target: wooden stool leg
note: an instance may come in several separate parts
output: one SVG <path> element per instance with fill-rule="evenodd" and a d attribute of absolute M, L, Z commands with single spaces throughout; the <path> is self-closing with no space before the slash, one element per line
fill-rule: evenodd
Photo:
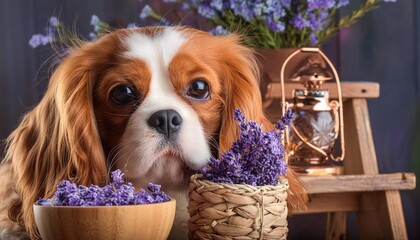
<path fill-rule="evenodd" d="M 321 213 L 329 212 L 326 227 L 326 239 L 347 239 L 346 227 L 346 212 L 355 212 L 359 228 L 360 239 L 408 239 L 399 190 L 411 190 L 415 188 L 416 182 L 415 174 L 410 173 L 386 174 L 379 174 L 376 155 L 370 123 L 367 100 L 361 96 L 355 97 L 358 91 L 369 92 L 365 89 L 345 88 L 347 94 L 352 93 L 343 104 L 344 114 L 346 154 L 344 161 L 344 174 L 349 176 L 303 176 L 302 179 L 308 192 L 312 195 L 307 209 L 290 209 L 289 213 L 296 214 Z M 370 89 L 375 93 L 379 94 L 379 85 L 377 89 Z"/>
<path fill-rule="evenodd" d="M 405 220 L 402 207 L 400 192 L 396 190 L 385 191 L 386 200 L 387 204 L 387 210 L 389 211 L 390 219 L 390 226 L 392 230 L 392 235 L 394 239 L 408 239 L 406 228 Z"/>
<path fill-rule="evenodd" d="M 399 191 L 386 191 L 367 193 L 360 193 L 360 200 L 361 208 L 357 215 L 358 223 L 360 231 L 360 237 L 363 239 L 407 239 L 407 235 L 400 195 Z M 344 109 L 346 109 L 344 119 L 347 127 L 345 134 L 347 147 L 347 156 L 344 162 L 344 172 L 347 174 L 379 174 L 376 156 L 370 124 L 368 108 L 366 99 L 351 99 L 345 103 Z M 347 126 L 353 126 L 352 128 Z"/>
<path fill-rule="evenodd" d="M 332 212 L 334 213 L 329 213 L 327 214 L 326 235 L 325 239 L 328 240 L 343 240 L 347 239 L 346 231 L 347 215 L 345 212 Z"/>
<path fill-rule="evenodd" d="M 344 107 L 345 111 L 344 116 L 346 150 L 346 156 L 344 160 L 344 174 L 379 174 L 376 155 L 370 123 L 367 101 L 366 99 L 350 99 L 345 102 Z"/>
<path fill-rule="evenodd" d="M 365 193 L 361 194 L 361 210 L 357 213 L 358 225 L 360 231 L 361 239 L 408 239 L 403 212 L 399 190 L 390 190 L 388 191 Z"/>

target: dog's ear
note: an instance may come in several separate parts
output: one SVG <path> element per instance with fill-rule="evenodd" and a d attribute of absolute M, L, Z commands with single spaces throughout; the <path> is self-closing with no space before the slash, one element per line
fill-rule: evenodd
<path fill-rule="evenodd" d="M 265 131 L 274 129 L 274 125 L 264 116 L 262 105 L 262 99 L 259 84 L 260 75 L 253 51 L 236 43 L 239 41 L 237 36 L 233 35 L 226 38 L 225 48 L 223 51 L 222 64 L 224 96 L 224 106 L 222 114 L 222 121 L 219 138 L 219 156 L 224 152 L 231 147 L 233 142 L 239 137 L 239 128 L 236 121 L 233 120 L 233 112 L 235 108 L 240 108 L 248 121 L 253 120 L 262 124 Z M 290 187 L 288 193 L 288 203 L 291 208 L 302 208 L 306 207 L 307 197 L 304 187 L 300 181 L 298 176 L 293 169 L 289 167 L 287 173 L 287 177 Z"/>
<path fill-rule="evenodd" d="M 79 184 L 87 185 L 92 184 L 101 184 L 106 176 L 106 163 L 93 110 L 93 103 L 92 99 L 95 75 L 91 65 L 95 56 L 87 56 L 83 50 L 76 50 L 73 54 L 66 58 L 53 73 L 47 90 L 43 98 L 37 106 L 25 115 L 20 124 L 7 140 L 6 161 L 10 162 L 14 171 L 16 190 L 20 196 L 20 200 L 12 204 L 9 209 L 9 214 L 12 219 L 24 226 L 32 238 L 39 238 L 34 221 L 32 206 L 40 197 L 50 198 L 54 193 L 59 182 L 64 179 L 69 179 Z"/>
<path fill-rule="evenodd" d="M 264 116 L 262 108 L 262 100 L 259 85 L 259 81 L 260 75 L 257 63 L 252 50 L 239 44 L 239 37 L 234 35 L 224 37 L 224 41 L 223 55 L 220 59 L 221 71 L 222 69 L 221 79 L 223 86 L 223 100 L 224 104 L 222 112 L 222 120 L 219 138 L 219 155 L 229 149 L 234 141 L 239 137 L 239 129 L 236 122 L 233 118 L 233 112 L 236 108 L 240 108 L 247 120 L 253 120 L 263 124 L 264 129 L 268 130 L 273 128 L 273 124 Z"/>

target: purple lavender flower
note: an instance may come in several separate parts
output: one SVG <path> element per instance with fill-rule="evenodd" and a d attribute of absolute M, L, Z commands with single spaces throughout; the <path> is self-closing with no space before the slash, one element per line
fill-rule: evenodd
<path fill-rule="evenodd" d="M 149 204 L 154 202 L 154 200 L 152 196 L 143 189 L 142 189 L 134 196 L 133 203 L 137 205 L 140 204 Z"/>
<path fill-rule="evenodd" d="M 218 25 L 217 27 L 209 31 L 209 33 L 216 36 L 220 36 L 229 35 L 231 32 L 223 27 L 224 26 Z"/>
<path fill-rule="evenodd" d="M 289 125 L 287 126 L 291 125 L 291 123 L 294 117 L 294 115 L 291 109 L 289 108 L 285 111 L 284 116 L 281 117 L 281 122 L 285 125 Z"/>
<path fill-rule="evenodd" d="M 49 25 L 52 27 L 57 28 L 59 24 L 59 22 L 57 18 L 58 17 L 53 17 L 55 16 L 51 17 L 49 21 Z"/>
<path fill-rule="evenodd" d="M 253 6 L 253 2 L 252 1 L 232 0 L 230 2 L 230 6 L 233 11 L 235 15 L 240 16 L 247 21 L 250 21 L 255 18 Z"/>
<path fill-rule="evenodd" d="M 49 21 L 49 25 L 45 28 L 45 34 L 34 34 L 29 41 L 29 45 L 33 48 L 39 47 L 40 46 L 44 46 L 55 40 L 55 33 L 59 24 L 59 22 L 57 18 L 55 17 L 51 17 Z"/>
<path fill-rule="evenodd" d="M 310 39 L 310 44 L 311 46 L 315 46 L 319 43 L 318 42 L 317 36 L 313 33 L 311 33 L 309 37 Z"/>
<path fill-rule="evenodd" d="M 234 110 L 233 115 L 234 113 L 233 119 L 238 122 L 240 123 L 244 123 L 245 121 L 245 117 L 243 115 L 242 111 L 238 108 Z M 245 123 L 244 127 L 246 125 Z M 242 128 L 241 129 L 242 131 Z"/>
<path fill-rule="evenodd" d="M 170 26 L 171 24 L 171 22 L 165 18 L 162 17 L 160 20 L 158 25 L 161 26 Z"/>
<path fill-rule="evenodd" d="M 309 20 L 308 21 L 308 27 L 313 31 L 318 31 L 322 30 L 323 23 L 322 25 L 321 21 L 323 21 L 317 17 L 317 14 L 313 13 L 309 13 L 308 16 Z"/>
<path fill-rule="evenodd" d="M 170 197 L 163 192 L 160 185 L 149 183 L 148 188 L 149 192 L 142 189 L 138 192 L 135 192 L 135 189 L 131 182 L 124 183 L 123 174 L 120 170 L 116 170 L 111 173 L 112 182 L 102 188 L 96 185 L 92 185 L 88 187 L 82 185 L 78 186 L 76 184 L 66 180 L 61 181 L 58 185 L 57 190 L 52 199 L 40 199 L 35 203 L 44 206 L 107 206 L 130 205 L 158 203 L 170 201 Z"/>
<path fill-rule="evenodd" d="M 339 0 L 336 6 L 338 8 L 340 8 L 349 4 L 349 0 Z"/>
<path fill-rule="evenodd" d="M 222 11 L 224 6 L 223 1 L 221 0 L 211 0 L 210 2 L 210 6 L 214 8 L 214 9 L 218 11 Z"/>
<path fill-rule="evenodd" d="M 281 131 L 283 131 L 286 127 L 286 126 L 290 125 L 294 117 L 294 115 L 291 109 L 289 107 L 285 112 L 284 114 L 278 122 L 276 123 L 275 128 Z"/>
<path fill-rule="evenodd" d="M 163 202 L 170 201 L 170 200 L 169 196 L 165 194 L 165 193 L 160 190 L 161 188 L 161 186 L 157 184 L 148 183 L 148 190 L 150 191 L 150 195 L 154 198 L 154 203 L 159 203 Z"/>
<path fill-rule="evenodd" d="M 41 45 L 42 45 L 42 41 L 43 35 L 41 34 L 34 34 L 29 41 L 29 45 L 33 48 L 35 48 Z"/>
<path fill-rule="evenodd" d="M 113 183 L 111 183 L 113 186 L 118 187 L 124 183 L 123 176 L 124 175 L 121 171 L 121 170 L 118 169 L 116 170 L 111 173 L 111 178 L 112 176 Z"/>
<path fill-rule="evenodd" d="M 153 11 L 151 7 L 149 6 L 151 5 L 145 5 L 142 10 L 140 14 L 139 15 L 140 19 L 146 19 Z"/>
<path fill-rule="evenodd" d="M 292 0 L 280 0 L 281 5 L 287 8 L 291 8 L 290 7 Z"/>
<path fill-rule="evenodd" d="M 307 26 L 308 24 L 307 20 L 303 18 L 302 14 L 298 13 L 300 14 L 298 14 L 291 20 L 291 24 L 296 28 L 299 30 L 301 30 Z"/>
<path fill-rule="evenodd" d="M 198 6 L 197 12 L 201 15 L 207 18 L 212 18 L 217 15 L 216 14 L 215 8 L 214 10 L 211 6 L 204 4 L 202 4 Z"/>
<path fill-rule="evenodd" d="M 40 198 L 37 202 L 38 205 L 47 206 L 53 206 L 52 202 L 51 201 L 51 200 Z"/>
<path fill-rule="evenodd" d="M 336 3 L 335 4 L 335 0 L 308 0 L 308 10 L 311 11 L 317 9 L 329 9 L 334 7 Z"/>
<path fill-rule="evenodd" d="M 129 23 L 127 26 L 128 29 L 133 28 L 137 28 L 138 27 L 136 23 Z"/>
<path fill-rule="evenodd" d="M 275 126 L 275 130 L 264 132 L 261 125 L 254 121 L 250 121 L 246 122 L 245 117 L 240 109 L 235 109 L 233 115 L 238 124 L 240 131 L 239 139 L 233 143 L 231 148 L 224 153 L 219 159 L 211 158 L 209 164 L 201 170 L 204 178 L 208 180 L 221 183 L 238 184 L 247 184 L 255 186 L 272 185 L 277 185 L 279 180 L 279 175 L 286 175 L 287 165 L 284 161 L 285 151 L 284 147 L 281 142 L 283 132 L 286 126 L 290 124 L 294 116 L 289 108 L 284 115 Z"/>
<path fill-rule="evenodd" d="M 92 32 L 90 32 L 88 36 L 89 36 L 89 38 L 93 41 L 97 39 L 98 37 L 98 35 L 96 33 Z"/>
<path fill-rule="evenodd" d="M 285 27 L 284 22 L 280 21 L 275 21 L 271 19 L 267 19 L 266 22 L 267 27 L 272 30 L 276 32 L 281 32 L 285 30 Z"/>
<path fill-rule="evenodd" d="M 105 197 L 104 192 L 102 188 L 96 185 L 91 185 L 87 190 L 83 191 L 81 191 L 81 193 L 84 197 L 85 202 L 84 203 L 85 206 L 104 206 L 105 204 Z"/>
<path fill-rule="evenodd" d="M 161 186 L 157 184 L 149 183 L 148 186 L 148 190 L 150 190 L 152 192 L 160 192 L 160 190 Z"/>
<path fill-rule="evenodd" d="M 100 24 L 100 20 L 98 16 L 96 15 L 92 15 L 91 18 L 90 25 L 94 26 L 94 31 L 97 32 L 100 30 L 101 30 Z"/>
<path fill-rule="evenodd" d="M 64 180 L 58 184 L 56 193 L 54 195 L 52 201 L 53 205 L 60 206 L 70 206 L 70 199 L 74 197 L 74 196 L 78 191 L 76 184 L 72 183 L 68 180 Z"/>
<path fill-rule="evenodd" d="M 253 15 L 256 17 L 261 17 L 263 13 L 265 5 L 265 3 L 260 0 L 258 0 L 254 2 L 254 5 L 252 9 L 253 9 Z"/>
<path fill-rule="evenodd" d="M 278 8 L 282 6 L 282 2 L 277 0 L 268 0 L 267 2 L 266 0 L 265 6 L 263 12 L 268 14 L 269 13 L 275 12 Z"/>

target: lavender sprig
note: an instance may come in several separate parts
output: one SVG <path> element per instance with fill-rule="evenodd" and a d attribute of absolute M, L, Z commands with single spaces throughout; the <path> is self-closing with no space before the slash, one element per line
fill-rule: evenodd
<path fill-rule="evenodd" d="M 131 205 L 158 203 L 170 201 L 170 197 L 163 192 L 160 185 L 149 183 L 148 188 L 149 192 L 142 189 L 138 192 L 136 192 L 134 187 L 131 182 L 124 183 L 123 174 L 120 170 L 116 170 L 111 173 L 112 182 L 102 188 L 96 185 L 92 185 L 88 187 L 82 185 L 78 186 L 76 184 L 66 180 L 61 181 L 58 185 L 57 190 L 52 199 L 40 199 L 35 203 L 44 206 L 108 206 Z"/>
<path fill-rule="evenodd" d="M 234 114 L 234 118 L 238 123 L 240 131 L 239 139 L 233 143 L 231 148 L 224 153 L 219 159 L 211 158 L 209 164 L 201 170 L 204 178 L 211 181 L 219 183 L 240 184 L 246 184 L 254 186 L 273 185 L 277 185 L 279 181 L 279 176 L 285 176 L 287 171 L 287 165 L 284 159 L 285 153 L 285 149 L 282 143 L 282 135 L 287 125 L 289 126 L 294 116 L 292 112 L 289 108 L 282 118 L 275 124 L 275 130 L 263 132 L 261 125 L 254 121 L 246 122 L 245 117 L 240 109 L 235 109 Z"/>

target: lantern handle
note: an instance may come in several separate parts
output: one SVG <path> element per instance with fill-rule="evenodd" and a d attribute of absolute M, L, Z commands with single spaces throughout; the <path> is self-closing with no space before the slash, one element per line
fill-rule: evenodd
<path fill-rule="evenodd" d="M 318 53 L 328 64 L 333 72 L 335 79 L 337 87 L 338 98 L 339 104 L 339 120 L 340 132 L 341 152 L 341 156 L 335 157 L 331 152 L 330 158 L 335 161 L 343 161 L 345 156 L 345 145 L 344 132 L 343 111 L 343 107 L 341 87 L 339 77 L 337 72 L 331 61 L 328 58 L 319 48 L 314 48 L 304 47 L 297 50 L 288 56 L 282 65 L 280 73 L 282 102 L 282 115 L 284 115 L 286 108 L 285 92 L 284 81 L 284 74 L 286 66 L 292 58 L 293 58 L 298 54 L 302 52 L 314 53 Z M 287 144 L 289 140 L 288 134 L 285 134 L 284 142 L 285 140 Z M 288 157 L 286 153 L 286 161 L 288 161 Z"/>

